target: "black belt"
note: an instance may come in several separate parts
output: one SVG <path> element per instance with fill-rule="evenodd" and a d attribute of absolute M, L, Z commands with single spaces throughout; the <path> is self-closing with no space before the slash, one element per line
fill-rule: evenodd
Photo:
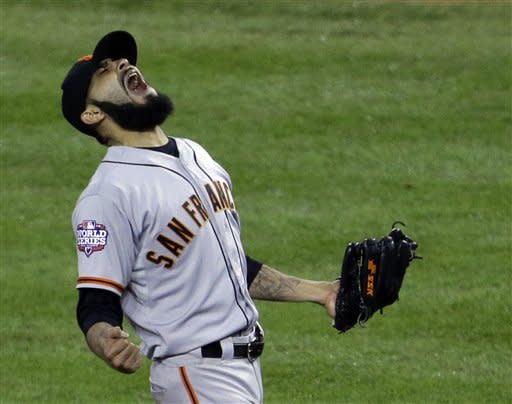
<path fill-rule="evenodd" d="M 262 354 L 264 346 L 263 335 L 257 335 L 256 340 L 248 343 L 233 343 L 233 359 L 248 359 L 251 361 L 255 360 Z M 202 356 L 205 358 L 222 358 L 223 353 L 222 348 L 220 341 L 216 341 L 201 347 Z"/>

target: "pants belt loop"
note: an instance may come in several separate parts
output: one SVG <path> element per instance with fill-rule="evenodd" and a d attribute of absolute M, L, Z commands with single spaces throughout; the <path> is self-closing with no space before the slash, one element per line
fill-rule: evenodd
<path fill-rule="evenodd" d="M 222 350 L 222 359 L 233 359 L 234 355 L 234 346 L 232 338 L 226 338 L 220 341 L 220 342 Z"/>

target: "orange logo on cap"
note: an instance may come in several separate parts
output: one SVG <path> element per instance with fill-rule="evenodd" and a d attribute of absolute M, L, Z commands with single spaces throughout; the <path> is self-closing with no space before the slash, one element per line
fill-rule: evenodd
<path fill-rule="evenodd" d="M 92 59 L 93 56 L 90 54 L 91 55 L 87 55 L 83 56 L 77 60 L 77 63 L 82 62 L 88 61 Z"/>

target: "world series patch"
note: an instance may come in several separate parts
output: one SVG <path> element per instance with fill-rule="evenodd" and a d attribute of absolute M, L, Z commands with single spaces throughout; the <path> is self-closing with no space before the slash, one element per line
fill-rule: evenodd
<path fill-rule="evenodd" d="M 95 220 L 83 220 L 77 227 L 76 234 L 77 246 L 79 251 L 84 253 L 88 257 L 95 252 L 102 251 L 107 244 L 108 232 L 104 224 L 97 223 Z"/>

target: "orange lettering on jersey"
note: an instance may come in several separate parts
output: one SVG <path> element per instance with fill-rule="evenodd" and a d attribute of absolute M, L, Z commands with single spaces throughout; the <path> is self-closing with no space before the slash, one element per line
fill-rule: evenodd
<path fill-rule="evenodd" d="M 190 229 L 189 225 L 176 217 L 172 217 L 167 224 L 167 228 L 173 231 L 175 235 L 181 239 L 186 244 L 183 244 L 161 233 L 157 236 L 156 240 L 177 258 L 181 256 L 184 250 L 188 245 L 195 238 L 196 234 Z M 200 229 L 209 218 L 207 212 L 203 203 L 197 195 L 193 194 L 181 205 L 184 210 Z M 146 257 L 149 261 L 158 265 L 164 264 L 165 268 L 170 268 L 174 265 L 175 260 L 165 255 L 159 255 L 156 251 L 151 251 L 146 254 Z"/>
<path fill-rule="evenodd" d="M 189 199 L 200 214 L 204 221 L 207 221 L 209 218 L 206 210 L 204 206 L 202 201 L 200 199 L 196 194 L 192 194 Z"/>
<path fill-rule="evenodd" d="M 195 236 L 195 235 L 188 227 L 175 217 L 174 216 L 168 224 L 168 227 L 176 233 L 184 242 L 188 244 Z"/>
<path fill-rule="evenodd" d="M 222 207 L 216 194 L 212 188 L 210 184 L 206 184 L 205 187 L 209 197 L 212 205 L 215 212 L 222 210 Z"/>
<path fill-rule="evenodd" d="M 235 210 L 235 206 L 233 197 L 231 193 L 231 191 L 228 184 L 227 183 L 223 183 L 224 189 L 228 199 L 229 207 L 231 210 Z"/>
<path fill-rule="evenodd" d="M 183 208 L 193 220 L 197 226 L 201 228 L 203 224 L 199 219 L 198 214 L 200 215 L 204 222 L 208 220 L 208 215 L 204 206 L 202 202 L 196 194 L 192 194 L 182 205 Z"/>
<path fill-rule="evenodd" d="M 193 209 L 190 205 L 189 201 L 185 201 L 182 205 L 183 208 L 190 216 L 197 225 L 198 227 L 202 227 L 202 223 L 197 219 L 197 211 Z"/>
<path fill-rule="evenodd" d="M 217 192 L 221 205 L 224 210 L 229 209 L 229 204 L 228 199 L 225 193 L 221 182 L 219 181 L 214 181 L 214 186 Z"/>
<path fill-rule="evenodd" d="M 180 256 L 182 252 L 185 247 L 179 243 L 161 234 L 159 234 L 157 238 L 158 241 L 175 256 L 178 257 Z"/>
<path fill-rule="evenodd" d="M 157 255 L 157 253 L 153 251 L 149 251 L 146 255 L 146 257 L 149 261 L 154 263 L 158 265 L 165 263 L 164 266 L 165 268 L 170 269 L 174 264 L 174 260 L 171 258 L 167 256 L 161 255 Z"/>

